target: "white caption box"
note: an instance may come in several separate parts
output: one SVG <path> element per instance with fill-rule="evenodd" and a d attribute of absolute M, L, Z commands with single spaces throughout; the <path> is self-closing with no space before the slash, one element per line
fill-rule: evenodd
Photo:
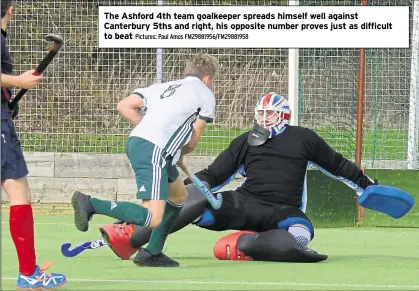
<path fill-rule="evenodd" d="M 99 6 L 98 25 L 99 48 L 409 48 L 409 6 L 258 6 Z"/>

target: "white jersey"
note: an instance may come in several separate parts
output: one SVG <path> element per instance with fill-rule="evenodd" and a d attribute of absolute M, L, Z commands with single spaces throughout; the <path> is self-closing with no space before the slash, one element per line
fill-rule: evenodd
<path fill-rule="evenodd" d="M 190 141 L 194 123 L 197 118 L 210 122 L 213 122 L 215 107 L 215 97 L 211 90 L 199 79 L 195 77 L 186 77 L 186 78 L 174 81 L 163 83 L 158 83 L 146 88 L 138 88 L 133 92 L 143 98 L 145 106 L 145 114 L 140 123 L 131 132 L 130 136 L 140 137 L 149 141 L 162 149 L 162 152 L 165 157 L 178 155 L 181 148 Z"/>

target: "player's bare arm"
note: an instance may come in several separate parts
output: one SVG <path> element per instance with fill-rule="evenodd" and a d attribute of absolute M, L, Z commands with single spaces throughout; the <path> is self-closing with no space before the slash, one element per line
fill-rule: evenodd
<path fill-rule="evenodd" d="M 119 113 L 122 117 L 128 121 L 129 121 L 132 126 L 135 126 L 139 124 L 142 118 L 142 117 L 141 113 L 137 110 L 144 107 L 144 103 L 143 99 L 136 94 L 133 94 L 129 96 L 120 101 L 117 106 L 117 109 Z"/>
<path fill-rule="evenodd" d="M 206 126 L 206 122 L 205 120 L 197 119 L 195 122 L 194 130 L 193 130 L 191 139 L 182 149 L 181 156 L 188 154 L 194 151 L 203 132 Z"/>
<path fill-rule="evenodd" d="M 1 85 L 2 87 L 11 88 L 15 87 L 16 88 L 32 89 L 35 88 L 42 79 L 42 76 L 32 75 L 36 71 L 34 70 L 30 70 L 17 76 L 5 74 L 1 74 Z"/>

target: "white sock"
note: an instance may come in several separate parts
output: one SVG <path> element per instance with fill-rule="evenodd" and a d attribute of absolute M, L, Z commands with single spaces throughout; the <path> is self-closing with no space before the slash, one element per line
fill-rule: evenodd
<path fill-rule="evenodd" d="M 309 230 L 304 226 L 300 224 L 296 224 L 289 227 L 288 232 L 289 232 L 294 236 L 296 240 L 298 245 L 303 248 L 306 248 L 309 243 L 311 240 L 311 234 Z"/>

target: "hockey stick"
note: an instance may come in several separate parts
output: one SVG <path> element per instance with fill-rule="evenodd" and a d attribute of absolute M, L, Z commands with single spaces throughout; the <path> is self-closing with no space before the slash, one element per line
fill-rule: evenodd
<path fill-rule="evenodd" d="M 199 188 L 200 192 L 202 193 L 213 209 L 218 209 L 221 207 L 222 203 L 222 196 L 219 192 L 216 198 L 211 191 L 193 174 L 191 173 L 187 167 L 183 164 L 181 164 L 180 167 L 183 171 L 195 185 L 195 186 Z"/>
<path fill-rule="evenodd" d="M 61 253 L 66 257 L 74 257 L 78 255 L 86 250 L 91 249 L 96 249 L 107 245 L 107 243 L 102 238 L 94 241 L 80 243 L 80 244 L 74 247 L 74 249 L 70 250 L 71 244 L 72 243 L 64 243 L 61 247 Z"/>
<path fill-rule="evenodd" d="M 62 44 L 63 44 L 63 40 L 61 36 L 52 34 L 50 34 L 45 37 L 45 40 L 50 41 L 54 42 L 53 43 L 50 49 L 47 54 L 35 70 L 34 75 L 40 75 L 52 61 L 55 56 L 61 48 Z M 28 90 L 29 89 L 21 89 L 16 96 L 12 99 L 8 105 L 8 106 L 10 110 L 14 110 L 16 106 L 16 105 Z"/>

